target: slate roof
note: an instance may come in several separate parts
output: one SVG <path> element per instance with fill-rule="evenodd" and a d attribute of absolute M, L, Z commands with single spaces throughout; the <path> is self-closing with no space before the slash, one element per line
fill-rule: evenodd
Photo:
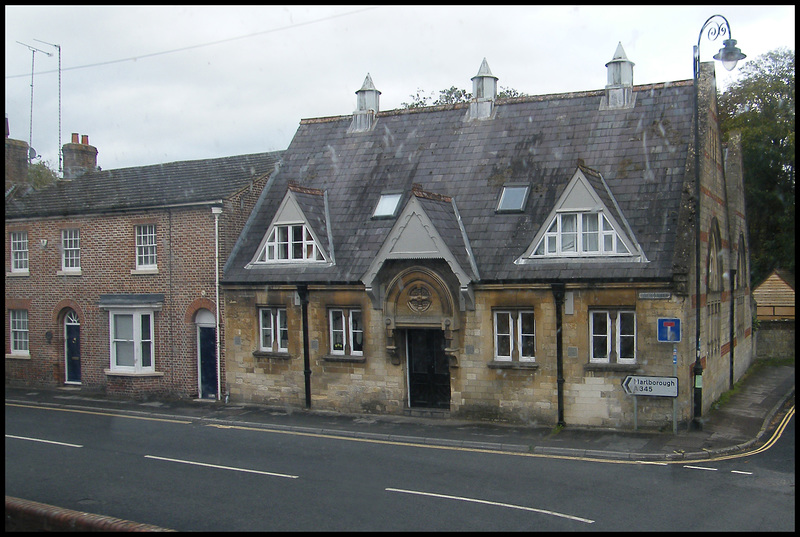
<path fill-rule="evenodd" d="M 92 171 L 72 180 L 61 180 L 41 190 L 30 191 L 25 195 L 6 201 L 6 219 L 92 214 L 145 209 L 170 205 L 209 202 L 226 198 L 248 185 L 257 178 L 274 170 L 282 152 L 270 152 L 229 157 L 176 162 L 111 170 Z"/>
<path fill-rule="evenodd" d="M 270 179 L 224 270 L 226 283 L 357 283 L 372 262 L 396 220 L 370 218 L 382 191 L 398 189 L 403 192 L 399 214 L 412 194 L 412 185 L 453 199 L 451 205 L 439 204 L 450 216 L 439 215 L 436 226 L 466 272 L 472 274 L 454 216 L 459 215 L 482 282 L 547 281 L 580 278 L 590 280 L 671 279 L 682 189 L 692 131 L 693 89 L 691 80 L 635 87 L 635 106 L 627 109 L 600 110 L 604 90 L 497 101 L 492 119 L 468 121 L 466 104 L 379 112 L 376 126 L 368 132 L 347 133 L 353 116 L 344 116 L 303 120 L 283 158 L 280 171 Z M 581 164 L 601 174 L 585 174 L 611 212 L 614 199 L 648 261 L 549 259 L 521 265 L 513 263 L 526 249 Z M 247 268 L 291 182 L 326 192 L 336 259 L 335 265 L 260 265 Z M 531 192 L 522 213 L 495 213 L 503 184 L 518 182 L 531 184 Z"/>

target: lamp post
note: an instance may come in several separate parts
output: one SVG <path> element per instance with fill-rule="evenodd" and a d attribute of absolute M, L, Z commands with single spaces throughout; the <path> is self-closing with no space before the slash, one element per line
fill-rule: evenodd
<path fill-rule="evenodd" d="M 701 221 L 700 155 L 701 151 L 699 129 L 699 94 L 698 81 L 700 65 L 700 44 L 704 33 L 708 27 L 706 35 L 709 41 L 714 41 L 718 38 L 728 36 L 723 42 L 723 47 L 713 58 L 722 62 L 725 69 L 729 71 L 733 70 L 738 62 L 746 57 L 736 46 L 737 41 L 732 39 L 729 23 L 724 16 L 717 14 L 706 20 L 700 31 L 697 44 L 693 49 L 694 120 L 694 133 L 695 213 L 695 326 L 696 359 L 693 367 L 694 383 L 694 407 L 693 411 L 694 423 L 696 427 L 701 426 L 698 419 L 702 413 L 702 378 L 703 370 L 701 362 L 701 292 L 701 248 L 700 243 L 701 233 L 700 229 Z"/>

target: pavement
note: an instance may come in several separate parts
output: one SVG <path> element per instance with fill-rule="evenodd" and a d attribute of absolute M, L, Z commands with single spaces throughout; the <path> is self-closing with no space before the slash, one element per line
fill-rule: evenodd
<path fill-rule="evenodd" d="M 766 442 L 778 421 L 794 408 L 795 370 L 793 362 L 789 365 L 761 364 L 751 369 L 726 402 L 711 410 L 700 419 L 700 427 L 683 427 L 676 431 L 631 430 L 625 431 L 575 427 L 568 424 L 562 428 L 465 421 L 444 418 L 364 414 L 356 415 L 201 400 L 159 401 L 131 401 L 84 393 L 79 387 L 43 388 L 5 387 L 5 403 L 32 403 L 63 408 L 76 408 L 154 417 L 191 419 L 212 424 L 244 426 L 284 431 L 385 442 L 430 445 L 472 449 L 606 460 L 685 460 L 697 460 L 751 450 Z"/>

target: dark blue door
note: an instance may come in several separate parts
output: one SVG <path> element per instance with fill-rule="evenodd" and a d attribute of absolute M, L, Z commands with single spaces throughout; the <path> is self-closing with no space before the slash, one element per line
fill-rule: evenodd
<path fill-rule="evenodd" d="M 200 371 L 200 398 L 217 398 L 217 380 L 215 328 L 199 326 L 199 349 Z"/>
<path fill-rule="evenodd" d="M 81 379 L 80 344 L 80 326 L 76 324 L 65 324 L 66 350 L 66 382 L 79 383 Z"/>

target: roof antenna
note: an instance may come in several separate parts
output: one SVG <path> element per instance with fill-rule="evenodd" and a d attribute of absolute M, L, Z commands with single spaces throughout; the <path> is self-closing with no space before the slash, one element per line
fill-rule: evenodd
<path fill-rule="evenodd" d="M 36 39 L 33 40 L 55 47 L 58 51 L 58 66 L 59 88 L 58 100 L 59 102 L 59 116 L 58 137 L 59 173 L 62 173 L 62 144 L 61 140 L 62 128 L 61 120 L 62 116 L 61 106 L 62 100 L 61 90 L 62 86 L 61 71 L 61 46 Z"/>
<path fill-rule="evenodd" d="M 45 54 L 48 56 L 52 56 L 52 54 L 18 41 L 16 42 L 26 47 L 31 51 L 32 55 L 31 82 L 31 110 L 30 115 L 29 138 L 29 164 L 36 155 L 36 154 L 32 147 L 32 122 L 34 95 L 34 75 L 35 53 L 40 52 Z"/>

